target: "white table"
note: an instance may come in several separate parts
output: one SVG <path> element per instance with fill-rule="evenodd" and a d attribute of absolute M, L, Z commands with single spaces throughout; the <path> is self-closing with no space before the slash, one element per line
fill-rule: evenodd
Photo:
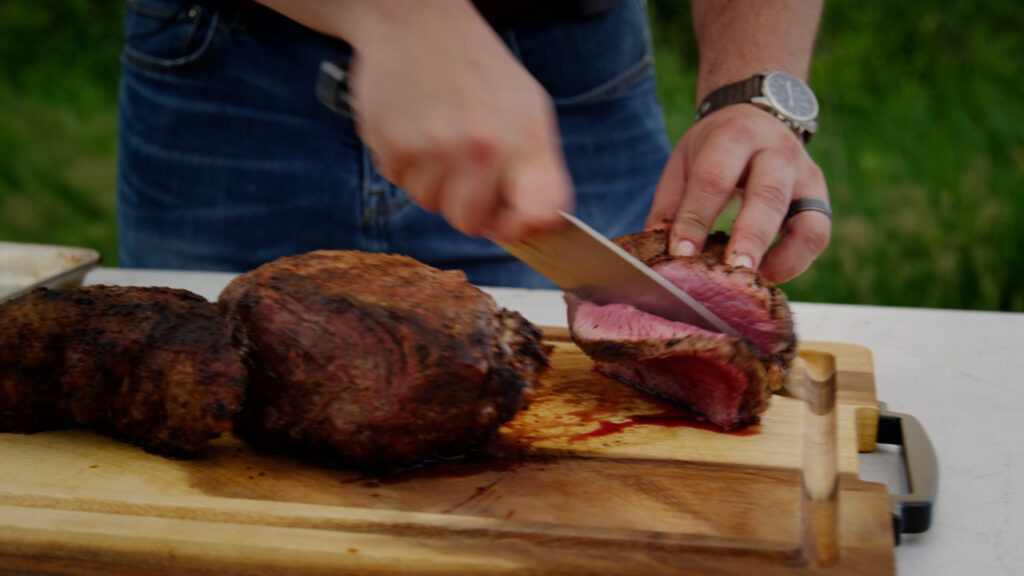
<path fill-rule="evenodd" d="M 920 535 L 905 535 L 895 554 L 900 575 L 1024 575 L 1024 341 L 1024 314 L 792 303 L 800 339 L 843 342 L 867 346 L 874 354 L 878 396 L 894 411 L 915 415 L 927 430 L 939 458 L 939 492 L 930 531 Z M 100 268 L 86 276 L 86 283 L 176 287 L 189 289 L 213 301 L 234 275 L 221 273 L 133 270 Z M 537 325 L 566 325 L 565 310 L 559 291 L 486 288 L 501 306 L 516 310 Z M 869 480 L 883 480 L 892 487 L 899 482 L 891 466 L 897 459 L 891 455 L 862 458 L 861 475 Z"/>

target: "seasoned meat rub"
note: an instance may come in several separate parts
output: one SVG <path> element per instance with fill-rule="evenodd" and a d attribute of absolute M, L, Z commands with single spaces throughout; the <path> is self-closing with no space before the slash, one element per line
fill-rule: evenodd
<path fill-rule="evenodd" d="M 488 295 L 469 284 L 462 272 L 444 272 L 407 257 L 349 251 L 320 251 L 278 260 L 236 278 L 219 297 L 229 311 L 250 371 L 251 382 L 245 408 L 236 422 L 236 433 L 247 440 L 332 450 L 353 461 L 367 463 L 409 463 L 425 457 L 461 451 L 489 437 L 527 403 L 548 363 L 548 350 L 540 341 L 540 333 L 515 312 L 499 310 Z"/>
<path fill-rule="evenodd" d="M 176 457 L 192 457 L 206 441 L 232 429 L 232 417 L 240 409 L 245 387 L 245 370 L 231 339 L 228 327 L 217 306 L 183 289 L 94 286 L 59 290 L 39 289 L 0 305 L 0 432 L 30 432 L 81 425 L 135 444 L 151 452 Z"/>
<path fill-rule="evenodd" d="M 773 390 L 780 388 L 796 353 L 796 339 L 789 307 L 783 292 L 760 278 L 754 271 L 724 265 L 723 256 L 727 239 L 722 233 L 711 236 L 702 255 L 690 258 L 668 256 L 667 249 L 668 232 L 649 231 L 616 238 L 615 242 L 684 290 L 737 329 L 742 337 L 734 338 L 656 316 L 622 304 L 601 306 L 566 295 L 573 340 L 594 360 L 596 369 L 608 376 L 688 406 L 721 428 L 730 429 L 757 421 L 767 407 Z"/>

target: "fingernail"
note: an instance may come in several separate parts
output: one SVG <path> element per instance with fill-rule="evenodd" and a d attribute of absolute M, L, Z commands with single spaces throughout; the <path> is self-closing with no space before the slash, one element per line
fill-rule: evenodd
<path fill-rule="evenodd" d="M 693 256 L 696 252 L 696 248 L 694 243 L 688 240 L 681 240 L 676 243 L 674 251 L 675 254 L 681 256 Z"/>
<path fill-rule="evenodd" d="M 752 258 L 746 255 L 737 255 L 733 260 L 733 265 L 737 267 L 744 267 L 749 269 L 753 269 L 753 263 Z"/>

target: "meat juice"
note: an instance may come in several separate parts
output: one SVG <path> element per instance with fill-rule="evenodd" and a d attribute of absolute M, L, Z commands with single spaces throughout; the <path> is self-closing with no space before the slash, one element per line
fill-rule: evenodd
<path fill-rule="evenodd" d="M 760 426 L 756 425 L 747 426 L 731 430 L 724 430 L 720 427 L 704 420 L 699 420 L 692 412 L 681 407 L 673 406 L 661 412 L 650 414 L 637 414 L 628 416 L 625 421 L 619 422 L 597 419 L 598 428 L 592 431 L 573 435 L 568 439 L 572 442 L 603 437 L 619 433 L 629 428 L 642 425 L 672 428 L 687 427 L 736 436 L 752 436 L 760 433 Z M 602 410 L 579 410 L 569 414 L 585 421 L 595 420 L 594 416 Z"/>

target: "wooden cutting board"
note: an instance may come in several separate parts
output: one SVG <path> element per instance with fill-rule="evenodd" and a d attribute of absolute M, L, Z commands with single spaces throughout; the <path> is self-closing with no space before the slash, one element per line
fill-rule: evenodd
<path fill-rule="evenodd" d="M 589 359 L 565 338 L 565 330 L 545 330 L 555 347 L 552 369 L 531 408 L 508 425 L 482 455 L 389 474 L 365 473 L 326 463 L 311 463 L 287 454 L 258 452 L 230 436 L 212 443 L 199 461 L 172 461 L 83 430 L 55 431 L 32 435 L 0 434 L 0 573 L 155 574 L 523 573 L 884 574 L 894 572 L 890 511 L 885 486 L 857 479 L 857 451 L 873 448 L 877 411 L 870 351 L 845 344 L 803 343 L 803 350 L 821 350 L 836 356 L 839 388 L 840 562 L 828 570 L 810 569 L 798 550 L 802 403 L 777 395 L 759 425 L 732 434 L 714 431 L 676 408 L 594 373 Z"/>

